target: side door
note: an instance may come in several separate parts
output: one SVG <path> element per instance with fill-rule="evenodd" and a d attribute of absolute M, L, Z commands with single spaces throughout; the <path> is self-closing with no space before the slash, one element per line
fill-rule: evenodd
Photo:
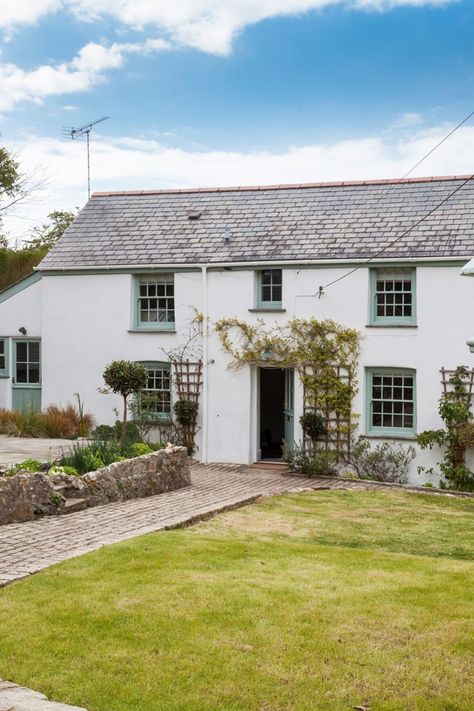
<path fill-rule="evenodd" d="M 294 443 L 294 369 L 285 369 L 285 391 L 284 414 L 284 437 L 286 445 L 292 450 Z"/>
<path fill-rule="evenodd" d="M 16 411 L 30 409 L 41 410 L 41 340 L 29 339 L 24 340 L 13 340 L 13 347 L 12 390 L 12 409 Z"/>

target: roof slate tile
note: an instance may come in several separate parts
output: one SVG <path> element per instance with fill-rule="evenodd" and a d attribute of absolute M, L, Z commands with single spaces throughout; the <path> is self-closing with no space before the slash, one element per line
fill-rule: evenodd
<path fill-rule="evenodd" d="M 365 259 L 378 255 L 383 248 L 386 257 L 471 257 L 474 253 L 474 182 L 469 182 L 446 203 L 406 235 L 401 236 L 465 181 L 467 176 L 447 178 L 424 178 L 399 181 L 370 181 L 288 186 L 274 186 L 111 193 L 96 193 L 40 265 L 41 270 L 108 266 L 213 263 L 224 261 L 258 261 Z M 201 211 L 199 220 L 189 221 L 189 210 Z M 225 230 L 229 230 L 230 244 L 224 244 Z M 402 238 L 395 244 L 391 244 L 398 236 Z"/>

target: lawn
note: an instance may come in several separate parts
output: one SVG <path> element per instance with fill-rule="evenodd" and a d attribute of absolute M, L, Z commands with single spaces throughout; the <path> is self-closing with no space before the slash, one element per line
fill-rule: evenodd
<path fill-rule="evenodd" d="M 0 591 L 0 677 L 33 687 L 55 699 L 85 707 L 92 711 L 213 711 L 217 709 L 251 711 L 313 710 L 337 711 L 365 705 L 375 711 L 467 711 L 474 708 L 473 656 L 474 578 L 474 500 L 395 492 L 325 491 L 282 496 L 226 514 L 192 528 L 150 535 L 79 557 Z"/>

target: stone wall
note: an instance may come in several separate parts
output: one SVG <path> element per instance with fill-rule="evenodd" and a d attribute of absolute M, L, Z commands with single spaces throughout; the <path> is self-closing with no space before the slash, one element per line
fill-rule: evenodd
<path fill-rule="evenodd" d="M 12 477 L 0 477 L 0 524 L 32 520 L 41 516 L 66 513 L 71 510 L 78 510 L 67 505 L 72 501 L 82 501 L 81 509 L 103 504 L 154 495 L 188 486 L 191 482 L 186 448 L 169 446 L 165 449 L 135 458 L 115 463 L 91 473 L 80 476 L 72 476 L 61 474 L 48 475 L 40 473 L 30 474 L 19 474 Z"/>

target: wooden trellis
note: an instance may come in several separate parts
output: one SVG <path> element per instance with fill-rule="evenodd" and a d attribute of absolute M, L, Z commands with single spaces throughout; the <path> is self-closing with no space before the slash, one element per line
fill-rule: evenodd
<path fill-rule="evenodd" d="M 474 369 L 469 369 L 465 368 L 465 373 L 462 378 L 465 390 L 466 405 L 471 405 L 474 392 Z M 451 381 L 453 376 L 459 373 L 459 369 L 445 369 L 443 366 L 440 370 L 441 376 L 441 382 L 443 390 L 443 394 L 446 395 L 454 391 L 454 386 Z"/>
<path fill-rule="evenodd" d="M 326 429 L 325 434 L 321 436 L 320 441 L 323 449 L 327 451 L 333 451 L 337 453 L 339 459 L 346 460 L 350 452 L 351 435 L 353 428 L 353 424 L 351 418 L 351 406 L 346 417 L 341 412 L 332 410 L 328 406 L 324 409 L 318 411 L 324 419 Z M 303 410 L 305 414 L 314 411 L 314 405 L 312 402 L 312 394 L 305 385 L 304 388 L 304 397 Z M 351 377 L 346 368 L 339 365 L 334 365 L 333 368 L 339 379 L 346 382 L 350 386 L 352 382 Z M 304 380 L 315 376 L 314 368 L 311 365 L 305 365 L 303 371 Z M 329 390 L 322 388 L 320 389 L 323 401 L 327 402 Z M 304 447 L 311 447 L 311 440 L 305 433 L 304 438 Z"/>
<path fill-rule="evenodd" d="M 203 365 L 201 360 L 191 361 L 188 359 L 177 358 L 170 360 L 173 366 L 175 387 L 179 399 L 187 399 L 199 405 L 199 401 L 202 385 L 202 369 Z M 197 430 L 197 415 L 195 415 L 192 422 L 188 425 L 182 426 L 183 444 L 187 447 L 189 452 L 193 451 L 195 437 Z"/>

